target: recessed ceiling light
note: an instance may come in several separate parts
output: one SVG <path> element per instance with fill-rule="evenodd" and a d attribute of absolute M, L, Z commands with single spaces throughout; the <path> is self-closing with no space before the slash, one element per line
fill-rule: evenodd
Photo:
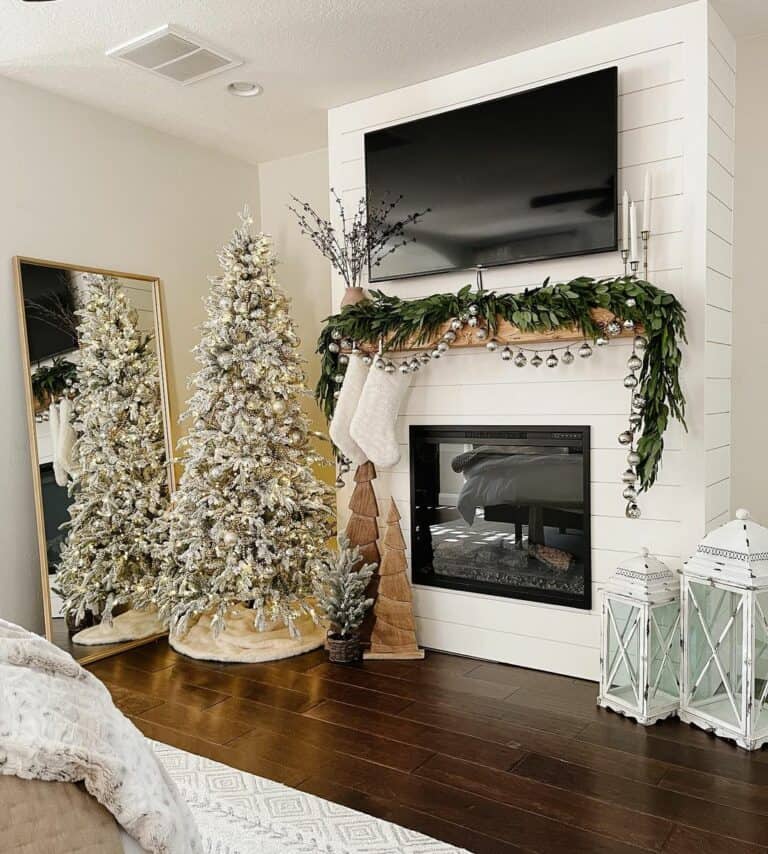
<path fill-rule="evenodd" d="M 247 81 L 235 81 L 227 85 L 227 90 L 232 94 L 239 97 L 251 97 L 260 95 L 263 91 L 263 87 L 256 83 Z"/>

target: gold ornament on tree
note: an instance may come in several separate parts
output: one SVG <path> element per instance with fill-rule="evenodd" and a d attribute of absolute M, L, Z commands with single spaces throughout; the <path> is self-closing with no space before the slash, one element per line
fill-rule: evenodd
<path fill-rule="evenodd" d="M 390 505 L 387 517 L 387 527 L 383 540 L 383 555 L 379 571 L 378 595 L 373 609 L 374 625 L 370 640 L 370 650 L 363 655 L 367 659 L 423 659 L 424 651 L 417 646 L 411 587 L 407 576 L 408 566 L 405 543 L 400 526 L 400 516 L 394 500 L 390 498 Z"/>

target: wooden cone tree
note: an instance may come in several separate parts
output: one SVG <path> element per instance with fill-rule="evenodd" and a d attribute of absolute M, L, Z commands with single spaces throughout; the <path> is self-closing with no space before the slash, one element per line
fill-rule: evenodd
<path fill-rule="evenodd" d="M 380 564 L 381 559 L 377 543 L 379 533 L 377 521 L 379 510 L 372 482 L 376 477 L 376 471 L 372 462 L 366 462 L 357 467 L 354 477 L 355 485 L 348 507 L 352 511 L 346 529 L 346 534 L 351 545 L 359 546 L 361 557 L 360 566 L 371 563 Z M 373 608 L 367 614 L 359 630 L 360 641 L 365 647 L 369 644 L 374 622 Z M 379 569 L 374 573 L 366 591 L 366 597 L 376 600 L 379 586 Z"/>
<path fill-rule="evenodd" d="M 411 588 L 407 575 L 408 565 L 405 543 L 400 526 L 400 515 L 393 499 L 390 499 L 390 506 L 387 518 L 387 527 L 383 540 L 383 557 L 379 570 L 380 579 L 377 599 L 373 607 L 374 619 L 370 650 L 363 655 L 368 659 L 419 659 L 424 657 L 424 651 L 419 649 L 416 639 L 416 629 L 413 609 Z"/>

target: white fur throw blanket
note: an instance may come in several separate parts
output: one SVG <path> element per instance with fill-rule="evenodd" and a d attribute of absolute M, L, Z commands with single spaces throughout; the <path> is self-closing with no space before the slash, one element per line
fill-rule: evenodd
<path fill-rule="evenodd" d="M 190 811 L 142 734 L 116 709 L 105 686 L 64 652 L 40 637 L 0 619 L 0 774 L 50 781 L 83 782 L 88 792 L 110 811 L 121 826 L 151 854 L 202 854 L 203 846 Z"/>

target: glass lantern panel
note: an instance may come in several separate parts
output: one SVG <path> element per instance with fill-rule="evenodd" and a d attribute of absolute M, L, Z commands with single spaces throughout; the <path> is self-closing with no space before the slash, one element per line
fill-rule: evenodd
<path fill-rule="evenodd" d="M 756 596 L 755 616 L 754 684 L 753 727 L 754 735 L 759 736 L 768 732 L 768 590 Z"/>
<path fill-rule="evenodd" d="M 742 728 L 743 669 L 744 663 L 743 636 L 743 597 L 739 593 L 691 581 L 688 588 L 689 634 L 686 640 L 688 647 L 688 685 L 690 706 L 705 714 L 731 726 Z"/>
<path fill-rule="evenodd" d="M 649 675 L 649 703 L 666 703 L 679 697 L 679 680 L 680 658 L 679 630 L 680 614 L 679 602 L 673 601 L 651 609 L 650 616 Z"/>
<path fill-rule="evenodd" d="M 607 659 L 606 682 L 608 693 L 634 706 L 639 705 L 640 695 L 638 680 L 640 655 L 640 624 L 641 608 L 609 598 L 606 602 L 607 634 Z"/>

